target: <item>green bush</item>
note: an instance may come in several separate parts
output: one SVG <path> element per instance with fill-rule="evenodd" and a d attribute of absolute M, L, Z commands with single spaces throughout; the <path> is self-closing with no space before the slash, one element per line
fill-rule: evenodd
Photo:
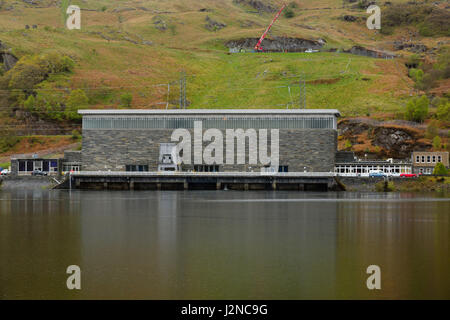
<path fill-rule="evenodd" d="M 345 149 L 351 149 L 352 145 L 353 144 L 349 141 L 351 140 L 346 140 L 344 146 Z"/>
<path fill-rule="evenodd" d="M 423 78 L 424 73 L 423 70 L 414 68 L 411 68 L 409 71 L 409 77 L 415 81 L 416 82 L 421 82 Z"/>
<path fill-rule="evenodd" d="M 440 163 L 437 163 L 433 171 L 433 175 L 446 175 L 448 174 L 448 170 L 447 170 L 442 162 L 438 162 Z"/>
<path fill-rule="evenodd" d="M 286 8 L 284 14 L 285 17 L 289 19 L 289 18 L 293 18 L 295 15 L 294 11 L 292 9 L 288 8 Z"/>
<path fill-rule="evenodd" d="M 79 140 L 81 137 L 81 135 L 79 131 L 75 129 L 71 131 L 72 135 L 72 139 L 75 140 Z"/>
<path fill-rule="evenodd" d="M 376 182 L 375 188 L 377 192 L 391 192 L 395 190 L 395 186 L 393 182 L 385 180 L 386 181 L 381 181 L 377 183 Z"/>
<path fill-rule="evenodd" d="M 429 102 L 428 98 L 424 95 L 419 98 L 416 97 L 410 100 L 407 104 L 406 109 L 406 113 L 405 113 L 407 120 L 418 122 L 422 122 L 427 118 L 428 114 L 428 110 Z"/>
<path fill-rule="evenodd" d="M 120 96 L 120 103 L 122 107 L 126 107 L 129 108 L 131 107 L 132 99 L 133 98 L 131 94 L 132 93 L 125 93 Z"/>
<path fill-rule="evenodd" d="M 65 117 L 69 120 L 79 120 L 81 116 L 77 114 L 78 109 L 82 108 L 87 106 L 89 101 L 88 98 L 85 93 L 82 89 L 76 89 L 72 91 L 67 99 L 66 104 Z"/>
<path fill-rule="evenodd" d="M 438 135 L 433 138 L 432 143 L 434 149 L 437 150 L 441 149 L 442 145 L 441 144 L 441 139 Z"/>
<path fill-rule="evenodd" d="M 439 120 L 448 121 L 450 121 L 450 102 L 445 102 L 447 103 L 442 103 L 438 105 L 436 115 Z"/>
<path fill-rule="evenodd" d="M 3 131 L 0 131 L 0 153 L 2 153 L 8 151 L 17 144 L 20 140 L 17 136 L 13 135 L 10 131 L 5 130 L 1 130 Z"/>

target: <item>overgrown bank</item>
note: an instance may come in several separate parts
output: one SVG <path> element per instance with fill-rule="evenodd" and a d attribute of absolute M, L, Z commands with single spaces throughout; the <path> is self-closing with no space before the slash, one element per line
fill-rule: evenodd
<path fill-rule="evenodd" d="M 340 177 L 339 181 L 345 185 L 346 191 L 361 192 L 432 192 L 442 194 L 446 196 L 450 196 L 450 177 L 438 176 L 424 176 L 417 178 L 397 178 L 391 179 L 386 183 L 383 178 L 370 178 L 348 177 Z"/>

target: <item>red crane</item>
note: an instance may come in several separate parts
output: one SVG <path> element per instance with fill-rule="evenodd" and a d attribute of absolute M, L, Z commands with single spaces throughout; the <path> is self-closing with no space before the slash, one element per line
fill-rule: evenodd
<path fill-rule="evenodd" d="M 262 51 L 261 44 L 264 39 L 272 26 L 278 18 L 286 6 L 286 4 L 284 4 L 274 18 L 257 43 L 254 48 L 255 51 Z"/>

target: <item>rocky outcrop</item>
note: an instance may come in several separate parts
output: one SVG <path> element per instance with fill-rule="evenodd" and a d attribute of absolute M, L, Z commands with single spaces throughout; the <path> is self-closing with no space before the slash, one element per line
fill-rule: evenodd
<path fill-rule="evenodd" d="M 270 52 L 303 52 L 309 49 L 318 50 L 322 48 L 326 44 L 325 40 L 320 39 L 318 40 L 311 40 L 299 38 L 279 37 L 265 38 L 262 44 L 263 51 Z M 242 39 L 229 41 L 225 44 L 230 50 L 238 52 L 242 49 L 247 50 L 252 50 L 257 43 L 260 38 L 244 38 Z"/>
<path fill-rule="evenodd" d="M 276 8 L 267 1 L 255 0 L 235 0 L 233 1 L 237 4 L 240 4 L 247 5 L 255 9 L 259 12 L 275 12 L 276 10 Z"/>
<path fill-rule="evenodd" d="M 167 28 L 167 24 L 163 17 L 159 16 L 154 16 L 156 17 L 153 17 L 152 21 L 156 29 L 157 29 L 161 31 L 165 31 Z"/>
<path fill-rule="evenodd" d="M 343 52 L 363 56 L 375 58 L 391 59 L 397 56 L 394 54 L 382 51 L 378 51 L 365 48 L 361 46 L 353 46 L 352 48 L 347 50 L 343 50 Z"/>
<path fill-rule="evenodd" d="M 219 22 L 214 20 L 208 16 L 207 16 L 205 20 L 206 20 L 207 24 L 206 22 L 205 28 L 209 30 L 210 31 L 217 31 L 226 27 L 227 25 L 224 23 Z"/>
<path fill-rule="evenodd" d="M 396 50 L 405 50 L 416 53 L 423 53 L 428 51 L 428 50 L 427 46 L 421 43 L 417 43 L 400 41 L 394 41 L 393 46 L 395 51 Z"/>
<path fill-rule="evenodd" d="M 423 132 L 417 128 L 387 123 L 380 122 L 368 119 L 365 121 L 358 119 L 344 119 L 339 122 L 338 127 L 340 140 L 345 141 L 347 140 L 351 142 L 352 148 L 358 156 L 362 157 L 366 153 L 373 153 L 373 149 L 377 149 L 377 157 L 389 157 L 401 159 L 410 157 L 411 151 L 426 151 L 431 148 L 431 144 L 423 139 Z M 357 147 L 364 145 L 364 149 Z M 370 151 L 364 150 L 369 149 Z"/>
<path fill-rule="evenodd" d="M 359 18 L 355 16 L 351 15 L 345 15 L 339 18 L 342 20 L 348 22 L 355 22 L 360 19 Z"/>
<path fill-rule="evenodd" d="M 13 68 L 17 62 L 18 60 L 10 51 L 9 47 L 8 49 L 0 40 L 0 64 L 3 64 L 3 68 L 6 72 L 7 71 Z"/>

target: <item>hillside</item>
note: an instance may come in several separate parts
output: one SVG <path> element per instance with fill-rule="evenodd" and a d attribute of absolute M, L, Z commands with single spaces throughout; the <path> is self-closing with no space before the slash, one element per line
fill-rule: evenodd
<path fill-rule="evenodd" d="M 300 79 L 306 83 L 306 107 L 311 108 L 338 108 L 344 117 L 366 116 L 387 119 L 403 119 L 407 102 L 414 96 L 426 93 L 431 97 L 448 95 L 448 79 L 437 79 L 431 88 L 419 87 L 409 75 L 407 65 L 413 54 L 432 65 L 449 44 L 449 36 L 439 23 L 448 12 L 447 2 L 434 2 L 435 11 L 424 13 L 429 17 L 437 17 L 426 24 L 387 15 L 386 26 L 380 31 L 366 29 L 365 1 L 347 0 L 319 0 L 289 1 L 288 10 L 294 14 L 290 19 L 283 14 L 273 27 L 263 47 L 274 41 L 274 47 L 286 51 L 298 51 L 297 43 L 319 43 L 320 53 L 290 52 L 272 52 L 256 53 L 248 52 L 230 53 L 230 43 L 240 43 L 258 39 L 284 1 L 274 0 L 207 0 L 203 1 L 181 0 L 158 1 L 152 0 L 131 1 L 79 0 L 69 2 L 81 7 L 81 30 L 65 29 L 62 6 L 68 6 L 69 1 L 43 0 L 0 0 L 0 40 L 11 56 L 34 63 L 53 63 L 52 57 L 69 57 L 74 63 L 43 74 L 41 79 L 30 84 L 33 88 L 11 87 L 11 79 L 0 81 L 1 127 L 6 130 L 29 128 L 35 131 L 22 134 L 51 134 L 46 128 L 51 125 L 60 133 L 70 133 L 77 121 L 74 111 L 79 108 L 178 108 L 180 103 L 180 79 L 186 74 L 186 105 L 191 108 L 290 108 L 299 106 L 301 100 Z M 396 55 L 395 59 L 374 59 L 366 49 Z M 383 1 L 376 1 L 387 14 L 390 6 L 408 2 L 401 0 L 394 0 L 387 4 Z M 4 67 L 0 72 L 5 79 L 16 71 Z M 81 99 L 70 99 L 76 89 L 82 89 Z M 30 78 L 17 76 L 24 87 Z M 441 129 L 449 128 L 446 121 L 437 123 Z M 366 55 L 359 55 L 343 52 L 358 46 L 351 51 Z M 431 106 L 431 115 L 437 111 Z M 27 105 L 30 94 L 34 97 Z"/>

